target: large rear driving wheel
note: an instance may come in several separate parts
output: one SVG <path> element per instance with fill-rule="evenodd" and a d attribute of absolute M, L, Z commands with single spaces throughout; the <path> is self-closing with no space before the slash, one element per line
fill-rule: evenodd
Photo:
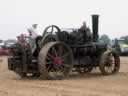
<path fill-rule="evenodd" d="M 67 76 L 68 76 L 72 68 L 73 64 L 73 58 L 71 49 L 65 44 L 64 43 L 56 42 L 49 42 L 51 43 L 46 43 L 48 44 L 44 45 L 39 54 L 38 61 L 39 59 L 39 69 L 41 76 L 41 78 L 46 79 L 62 79 Z"/>

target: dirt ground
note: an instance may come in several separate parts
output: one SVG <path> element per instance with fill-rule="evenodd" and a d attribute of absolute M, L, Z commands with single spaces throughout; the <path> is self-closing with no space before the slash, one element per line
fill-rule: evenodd
<path fill-rule="evenodd" d="M 1 57 L 0 60 L 0 96 L 128 96 L 128 57 L 121 57 L 121 68 L 119 73 L 114 75 L 106 76 L 102 76 L 98 70 L 99 69 L 95 69 L 92 73 L 81 75 L 79 74 L 71 75 L 68 79 L 64 80 L 56 80 L 52 81 L 48 80 L 41 80 L 37 78 L 35 79 L 30 78 L 22 79 L 14 73 L 8 70 L 7 67 L 7 58 L 5 57 Z M 2 63 L 1 61 L 2 59 Z"/>

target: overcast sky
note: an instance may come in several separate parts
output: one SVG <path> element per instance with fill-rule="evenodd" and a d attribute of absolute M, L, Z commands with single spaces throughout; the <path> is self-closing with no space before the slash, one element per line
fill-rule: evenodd
<path fill-rule="evenodd" d="M 3 39 L 14 38 L 21 33 L 27 33 L 27 29 L 31 24 L 35 23 L 39 24 L 38 29 L 38 34 L 42 34 L 44 28 L 49 25 L 53 24 L 57 25 L 62 28 L 66 28 L 66 27 L 70 28 L 77 27 L 75 28 L 80 27 L 83 21 L 86 21 L 88 26 L 91 28 L 91 15 L 94 14 L 99 14 L 100 16 L 99 25 L 99 29 L 100 35 L 102 34 L 106 34 L 110 36 L 112 38 L 119 37 L 124 35 L 128 35 L 128 11 L 127 13 L 128 5 L 128 1 L 126 0 L 0 0 L 0 40 L 1 38 Z"/>

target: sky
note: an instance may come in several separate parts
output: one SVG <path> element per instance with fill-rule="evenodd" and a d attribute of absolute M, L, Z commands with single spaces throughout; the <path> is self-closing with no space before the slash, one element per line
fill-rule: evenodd
<path fill-rule="evenodd" d="M 82 24 L 83 21 L 86 21 L 88 26 L 91 28 L 92 24 L 91 17 L 92 14 L 98 14 L 100 15 L 99 22 L 99 35 L 106 34 L 111 38 L 118 38 L 121 36 L 128 35 L 128 11 L 127 13 L 128 5 L 128 1 L 126 0 L 0 0 L 0 39 L 15 39 L 19 34 L 24 33 L 28 33 L 27 28 L 31 26 L 33 23 L 37 23 L 39 26 L 37 27 L 37 31 L 40 36 L 43 32 L 44 28 L 48 26 L 53 24 L 58 26 L 61 28 L 79 28 Z"/>

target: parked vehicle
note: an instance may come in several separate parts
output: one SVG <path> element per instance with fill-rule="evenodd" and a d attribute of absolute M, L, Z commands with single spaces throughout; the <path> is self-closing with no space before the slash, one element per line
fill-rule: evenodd
<path fill-rule="evenodd" d="M 5 48 L 9 48 L 8 49 L 14 44 L 18 41 L 16 40 L 7 40 L 3 42 L 5 43 L 4 44 Z"/>
<path fill-rule="evenodd" d="M 0 46 L 0 56 L 10 55 L 9 54 L 9 50 L 4 47 L 5 46 Z"/>
<path fill-rule="evenodd" d="M 116 39 L 112 41 L 113 47 L 113 49 L 114 47 L 116 51 L 117 49 L 118 54 L 123 55 L 128 55 L 128 45 L 125 41 L 124 39 Z"/>

